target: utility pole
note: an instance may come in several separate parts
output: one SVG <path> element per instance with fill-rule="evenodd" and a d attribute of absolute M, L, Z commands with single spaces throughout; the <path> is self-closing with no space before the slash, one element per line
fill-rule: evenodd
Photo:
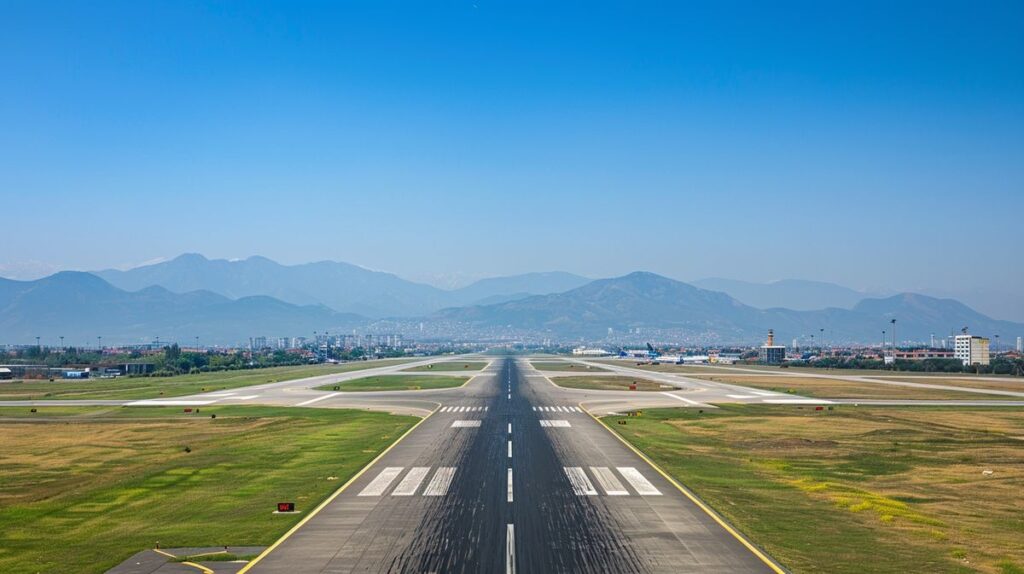
<path fill-rule="evenodd" d="M 59 338 L 61 342 L 61 348 L 62 352 L 63 352 L 65 348 L 64 345 L 64 336 L 60 336 Z"/>
<path fill-rule="evenodd" d="M 98 349 L 102 355 L 103 346 L 102 348 L 102 336 L 97 336 Z"/>

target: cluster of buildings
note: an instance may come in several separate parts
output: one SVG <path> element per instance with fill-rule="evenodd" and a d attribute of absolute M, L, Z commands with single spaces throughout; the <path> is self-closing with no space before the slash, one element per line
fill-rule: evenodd
<path fill-rule="evenodd" d="M 991 359 L 989 338 L 968 334 L 965 329 L 963 333 L 954 337 L 952 349 L 939 348 L 934 347 L 902 350 L 895 348 L 883 353 L 882 357 L 887 365 L 897 360 L 910 360 L 915 361 L 931 359 L 953 359 L 960 360 L 964 366 L 989 365 Z M 759 349 L 759 362 L 766 364 L 781 364 L 787 360 L 785 345 L 776 344 L 773 330 L 769 329 L 766 342 Z M 1024 340 L 1018 336 L 1017 341 L 1018 354 L 1024 350 Z"/>

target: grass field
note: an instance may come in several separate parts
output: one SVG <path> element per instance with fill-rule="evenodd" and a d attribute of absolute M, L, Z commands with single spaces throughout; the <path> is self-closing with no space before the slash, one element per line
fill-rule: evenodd
<path fill-rule="evenodd" d="M 460 386 L 467 382 L 470 377 L 437 375 L 383 375 L 379 376 L 366 377 L 340 383 L 321 386 L 317 390 L 331 391 L 336 390 L 353 392 L 360 391 L 385 391 L 418 390 L 451 388 Z"/>
<path fill-rule="evenodd" d="M 967 387 L 979 389 L 986 389 L 1003 390 L 1024 393 L 1024 378 L 1005 379 L 961 378 L 939 377 L 905 377 L 879 377 L 880 379 L 912 382 L 928 384 L 937 384 L 949 386 Z"/>
<path fill-rule="evenodd" d="M 736 405 L 701 414 L 691 409 L 646 410 L 642 417 L 606 417 L 604 422 L 652 458 L 792 571 L 837 573 L 974 572 L 1016 574 L 1024 569 L 1024 410 L 968 408 L 837 407 L 834 411 L 815 411 L 809 408 Z"/>
<path fill-rule="evenodd" d="M 0 383 L 0 400 L 104 399 L 140 399 L 186 395 L 330 374 L 349 372 L 405 362 L 410 359 L 364 361 L 333 365 L 311 365 L 278 367 L 163 377 L 121 377 L 114 379 L 100 379 L 8 382 Z"/>
<path fill-rule="evenodd" d="M 445 372 L 453 371 L 458 372 L 480 371 L 487 366 L 488 362 L 472 361 L 467 362 L 451 361 L 443 362 L 404 369 L 407 372 L 436 372 L 440 371 Z"/>
<path fill-rule="evenodd" d="M 801 377 L 765 377 L 734 375 L 736 376 L 704 376 L 700 378 L 712 381 L 740 385 L 755 388 L 819 398 L 908 399 L 957 400 L 1022 400 L 1017 397 L 1002 395 L 993 395 L 935 389 L 889 385 L 882 383 L 858 382 L 823 378 Z"/>
<path fill-rule="evenodd" d="M 165 547 L 233 545 L 268 545 L 306 514 L 272 515 L 277 501 L 293 501 L 305 514 L 416 422 L 417 418 L 359 411 L 257 407 L 202 407 L 200 415 L 185 415 L 180 408 L 127 408 L 59 407 L 54 412 L 41 407 L 35 417 L 51 419 L 47 422 L 24 421 L 28 408 L 0 409 L 0 518 L 0 573 L 66 572 L 103 572 L 135 552 L 159 543 Z"/>
<path fill-rule="evenodd" d="M 570 388 L 601 390 L 623 390 L 628 391 L 630 384 L 637 383 L 637 391 L 663 391 L 673 389 L 672 385 L 663 385 L 657 382 L 633 377 L 613 375 L 602 375 L 600 376 L 558 376 L 549 378 L 552 382 L 559 386 Z"/>
<path fill-rule="evenodd" d="M 541 371 L 560 372 L 564 371 L 581 372 L 605 372 L 606 369 L 588 366 L 562 361 L 531 361 L 531 365 L 536 369 Z"/>

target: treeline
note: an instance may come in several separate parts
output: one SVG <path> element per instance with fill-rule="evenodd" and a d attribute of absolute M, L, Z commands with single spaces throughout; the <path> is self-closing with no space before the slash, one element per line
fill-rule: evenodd
<path fill-rule="evenodd" d="M 957 373 L 990 374 L 1024 376 L 1024 359 L 1015 358 L 997 357 L 992 358 L 990 365 L 977 365 L 965 366 L 959 359 L 947 359 L 935 358 L 919 360 L 909 360 L 897 359 L 893 364 L 887 364 L 882 360 L 858 358 L 835 358 L 829 357 L 812 361 L 801 361 L 786 363 L 794 367 L 835 368 L 840 369 L 890 370 L 912 372 Z"/>

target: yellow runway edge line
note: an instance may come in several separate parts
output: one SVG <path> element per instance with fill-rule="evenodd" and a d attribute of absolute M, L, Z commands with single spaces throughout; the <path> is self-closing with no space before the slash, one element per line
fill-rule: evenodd
<path fill-rule="evenodd" d="M 778 574 L 786 574 L 785 570 L 772 559 L 754 545 L 730 525 L 716 512 L 703 502 L 694 494 L 678 482 L 643 453 L 616 432 L 603 423 L 580 403 L 578 406 L 582 409 L 599 424 L 636 454 L 682 493 L 729 533 L 740 542 L 766 565 Z"/>
<path fill-rule="evenodd" d="M 320 504 L 311 512 L 290 529 L 281 537 L 237 573 L 244 574 L 280 545 L 336 498 L 349 486 L 360 477 L 419 426 L 433 415 L 437 409 L 435 410 L 415 424 L 390 445 Z"/>

